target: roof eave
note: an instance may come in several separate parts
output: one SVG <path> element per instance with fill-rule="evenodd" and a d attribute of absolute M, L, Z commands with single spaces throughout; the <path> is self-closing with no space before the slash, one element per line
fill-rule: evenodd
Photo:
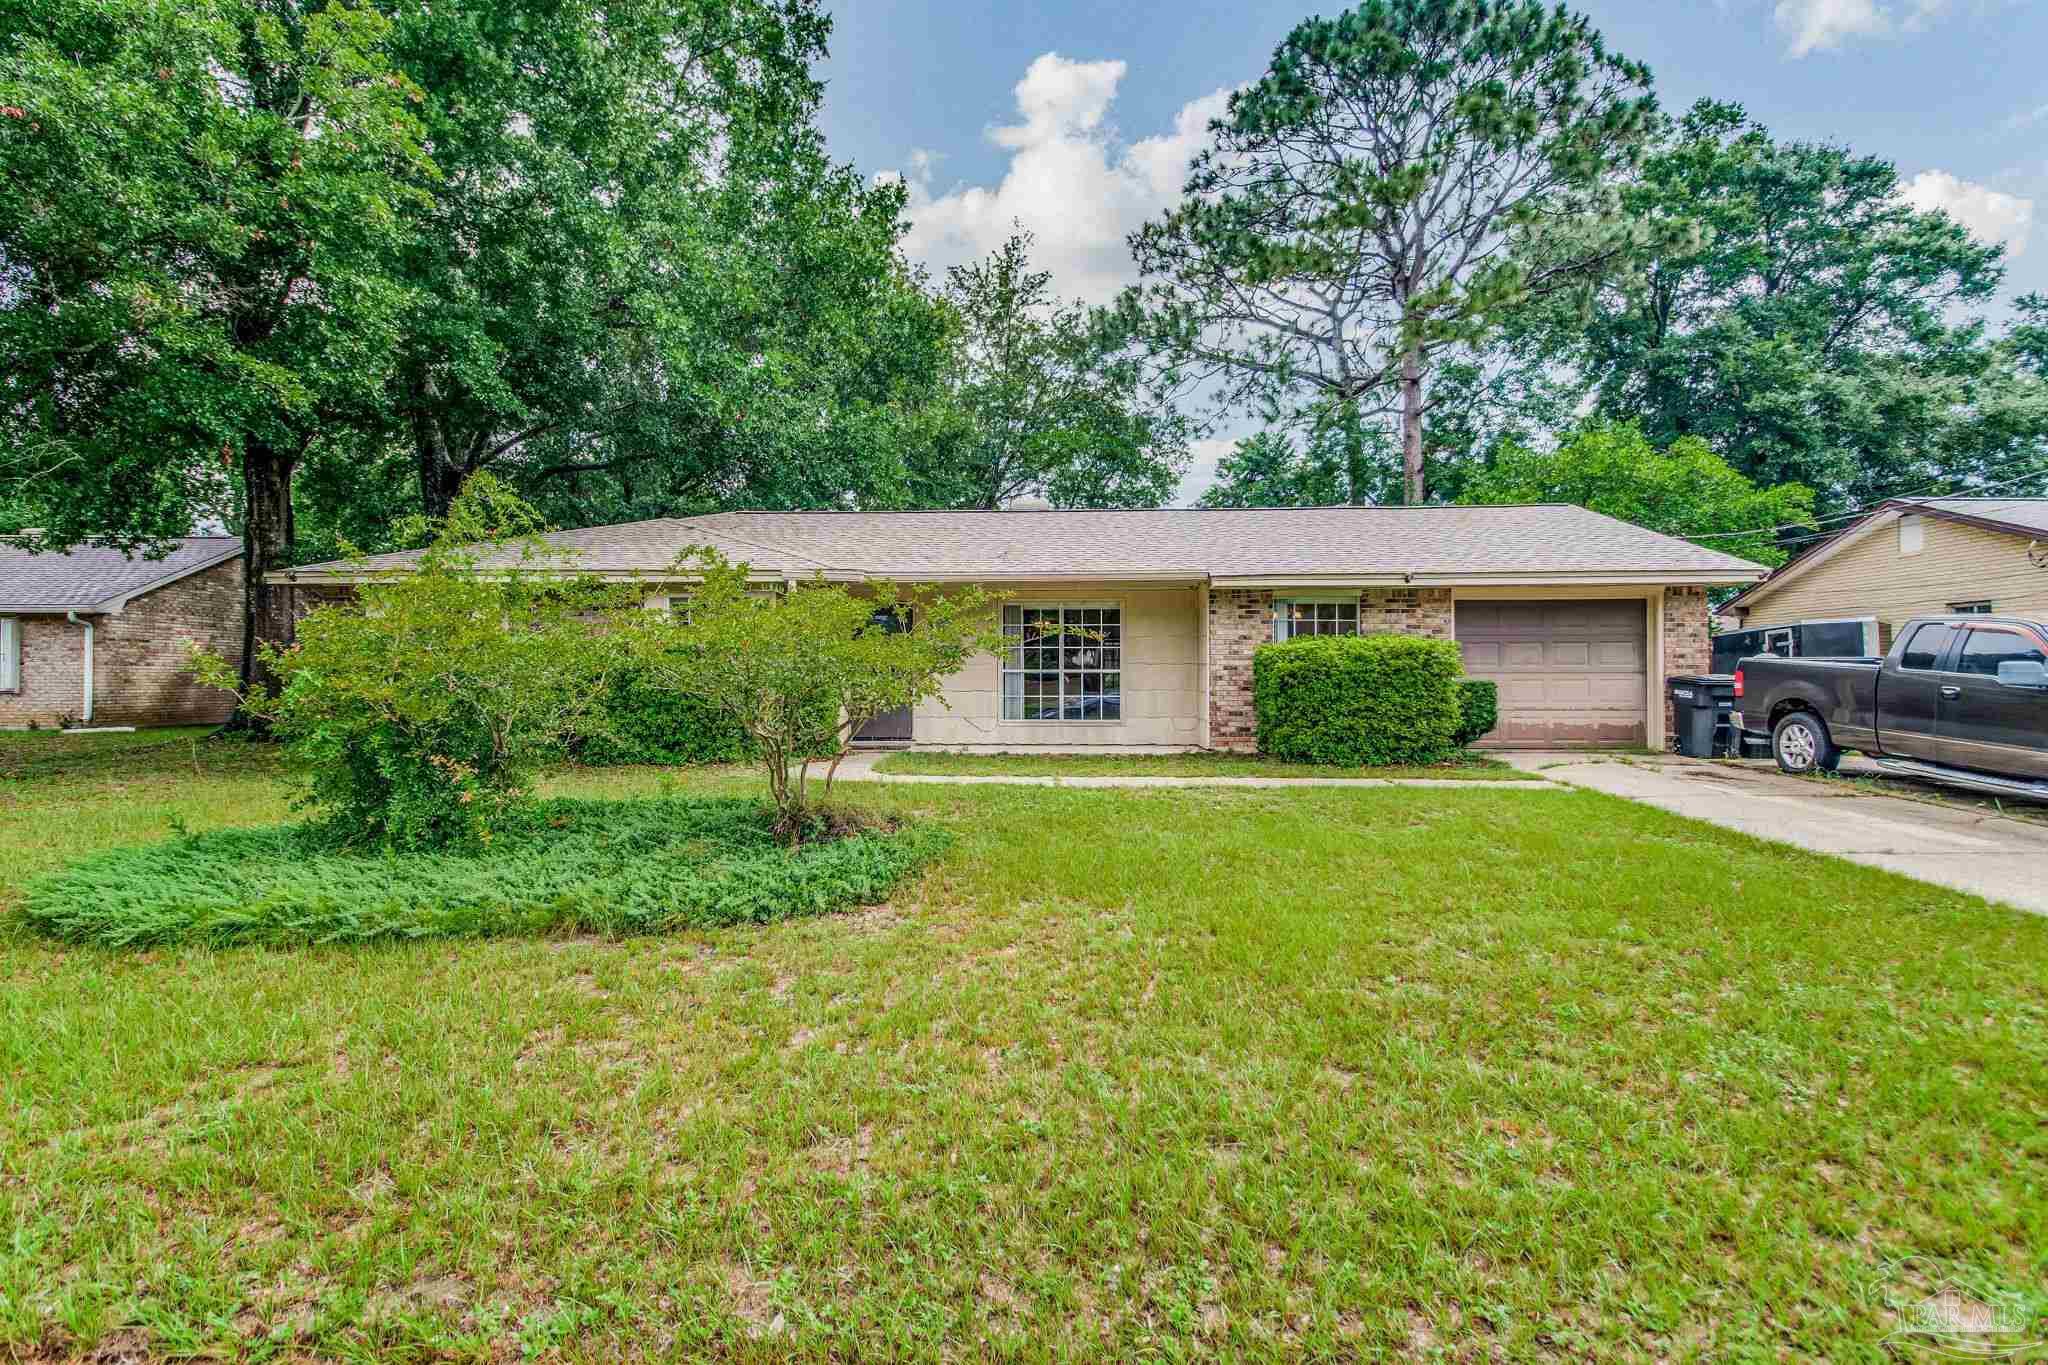
<path fill-rule="evenodd" d="M 1751 570 L 1550 570 L 1506 573 L 1428 572 L 1334 575 L 1300 574 L 1215 576 L 1211 581 L 1215 587 L 1248 589 L 1298 587 L 1458 587 L 1570 585 L 1579 586 L 1732 586 L 1756 583 L 1767 571 L 1760 568 Z"/>

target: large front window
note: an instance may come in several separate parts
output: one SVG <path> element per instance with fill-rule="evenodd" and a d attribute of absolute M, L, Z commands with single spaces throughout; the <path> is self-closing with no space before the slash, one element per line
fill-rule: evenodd
<path fill-rule="evenodd" d="M 1002 616 L 1006 646 L 1003 669 L 1003 717 L 1007 720 L 1050 721 L 1117 721 L 1121 719 L 1121 615 L 1119 607 L 1078 604 L 1006 605 Z"/>

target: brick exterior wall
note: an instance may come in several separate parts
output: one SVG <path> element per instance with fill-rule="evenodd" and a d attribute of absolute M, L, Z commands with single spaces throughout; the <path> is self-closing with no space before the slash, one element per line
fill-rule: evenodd
<path fill-rule="evenodd" d="M 1216 589 L 1209 594 L 1208 645 L 1210 746 L 1217 749 L 1249 751 L 1256 749 L 1256 720 L 1252 698 L 1252 650 L 1271 639 L 1272 592 L 1261 590 Z"/>
<path fill-rule="evenodd" d="M 1662 620 L 1664 675 L 1703 674 L 1709 672 L 1711 655 L 1708 602 L 1705 588 L 1670 587 L 1665 589 Z M 1662 681 L 1658 678 L 1659 693 L 1665 700 L 1665 746 L 1672 749 L 1676 743 L 1676 714 Z"/>
<path fill-rule="evenodd" d="M 240 663 L 242 635 L 242 563 L 236 558 L 131 600 L 121 613 L 88 616 L 95 628 L 93 725 L 217 724 L 233 711 L 233 696 L 200 685 L 187 673 L 185 641 L 192 641 Z M 0 728 L 53 727 L 83 721 L 84 628 L 57 614 L 17 617 L 22 647 L 20 691 L 0 694 Z"/>
<path fill-rule="evenodd" d="M 1392 633 L 1411 634 L 1449 640 L 1455 638 L 1455 613 L 1452 590 L 1447 588 L 1365 590 L 1360 596 L 1360 633 Z"/>
<path fill-rule="evenodd" d="M 1208 643 L 1210 747 L 1247 752 L 1256 749 L 1256 716 L 1253 701 L 1252 654 L 1258 645 L 1272 641 L 1273 593 L 1269 591 L 1217 589 L 1210 592 Z M 1455 614 L 1452 591 L 1448 588 L 1370 589 L 1360 593 L 1360 632 L 1413 634 L 1449 640 L 1455 636 Z"/>

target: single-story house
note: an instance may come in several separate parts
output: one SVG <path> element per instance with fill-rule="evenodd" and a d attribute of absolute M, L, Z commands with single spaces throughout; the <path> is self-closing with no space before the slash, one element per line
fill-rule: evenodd
<path fill-rule="evenodd" d="M 0 538 L 0 728 L 218 723 L 230 716 L 236 701 L 230 694 L 199 685 L 188 673 L 187 640 L 239 662 L 243 639 L 242 541 L 237 537 L 201 536 L 177 540 L 167 556 L 153 559 L 104 548 L 34 553 L 16 538 Z"/>
<path fill-rule="evenodd" d="M 1991 613 L 2048 619 L 2048 498 L 1953 497 L 1889 500 L 1780 568 L 1721 608 L 1749 629 L 1842 618 L 1876 618 L 1879 650 L 1889 650 L 1895 629 L 1916 614 Z"/>
<path fill-rule="evenodd" d="M 862 738 L 939 748 L 1012 750 L 1253 748 L 1252 649 L 1298 633 L 1409 632 L 1457 641 L 1470 675 L 1500 683 L 1502 720 L 1494 742 L 1515 745 L 1662 745 L 1671 731 L 1661 679 L 1669 672 L 1704 672 L 1708 658 L 1708 588 L 1756 582 L 1764 567 L 1571 505 L 1243 509 L 735 512 L 559 532 L 547 538 L 588 573 L 649 580 L 655 601 L 685 546 L 712 546 L 766 582 L 887 580 L 922 585 L 977 583 L 1010 595 L 1000 611 L 1017 647 L 973 662 L 951 680 L 942 700 L 872 726 Z M 272 580 L 317 593 L 344 593 L 368 571 L 403 569 L 408 554 L 282 570 Z M 1077 632 L 1067 646 L 1026 643 L 1058 626 Z"/>

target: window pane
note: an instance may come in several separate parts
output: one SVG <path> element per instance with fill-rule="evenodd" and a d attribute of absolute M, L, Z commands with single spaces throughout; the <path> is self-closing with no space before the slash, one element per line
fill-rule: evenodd
<path fill-rule="evenodd" d="M 1013 633 L 1021 631 L 1023 620 L 1023 607 L 1015 605 L 1005 605 L 1003 609 L 1003 623 L 1006 632 Z"/>
<path fill-rule="evenodd" d="M 2000 663 L 2033 661 L 2048 663 L 2048 655 L 2017 633 L 1974 629 L 1969 634 L 1957 666 L 1958 671 L 1996 678 Z"/>
<path fill-rule="evenodd" d="M 1931 623 L 1918 627 L 1901 659 L 1901 668 L 1924 671 L 1936 669 L 1945 653 L 1954 634 L 1954 628 L 1948 625 Z"/>

